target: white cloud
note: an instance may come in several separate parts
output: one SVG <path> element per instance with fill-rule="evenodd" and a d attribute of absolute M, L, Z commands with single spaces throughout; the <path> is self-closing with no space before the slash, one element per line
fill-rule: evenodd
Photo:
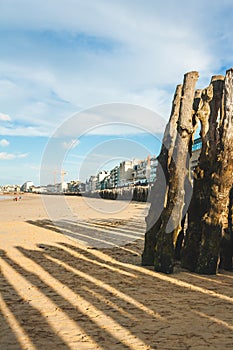
<path fill-rule="evenodd" d="M 28 153 L 24 153 L 20 154 L 16 154 L 16 158 L 24 158 L 28 157 Z"/>
<path fill-rule="evenodd" d="M 29 155 L 25 153 L 23 154 L 16 154 L 4 152 L 0 152 L 0 160 L 12 160 L 18 158 L 25 158 Z"/>
<path fill-rule="evenodd" d="M 0 121 L 11 121 L 11 120 L 10 116 L 6 114 L 0 113 Z"/>
<path fill-rule="evenodd" d="M 135 105 L 120 103 L 114 103 L 110 104 L 105 104 L 91 108 L 88 110 L 75 114 L 64 122 L 60 127 L 58 127 L 54 135 L 56 138 L 67 137 L 69 136 L 78 139 L 83 135 L 113 135 L 124 136 L 144 133 L 157 134 L 163 133 L 166 124 L 166 120 L 152 110 Z"/>
<path fill-rule="evenodd" d="M 0 146 L 2 147 L 6 147 L 10 145 L 10 142 L 5 139 L 1 139 L 0 142 Z"/>
<path fill-rule="evenodd" d="M 8 153 L 4 152 L 0 152 L 0 160 L 10 160 L 15 158 L 15 155 L 13 154 Z"/>
<path fill-rule="evenodd" d="M 0 27 L 9 32 L 3 39 L 3 53 L 1 57 L 0 70 L 5 78 L 0 83 L 0 104 L 10 115 L 14 115 L 14 120 L 26 125 L 34 126 L 33 135 L 49 135 L 66 118 L 77 110 L 99 104 L 114 102 L 134 103 L 154 110 L 168 119 L 172 95 L 176 84 L 182 82 L 183 74 L 190 70 L 200 70 L 200 86 L 205 86 L 213 73 L 221 73 L 225 65 L 232 61 L 233 53 L 231 42 L 232 32 L 231 16 L 232 2 L 228 0 L 217 1 L 212 0 L 189 2 L 182 0 L 177 3 L 171 0 L 159 1 L 150 0 L 143 2 L 137 0 L 115 1 L 100 0 L 96 2 L 90 1 L 68 0 L 65 4 L 61 1 L 53 0 L 46 2 L 27 0 L 20 2 L 13 0 L 2 2 L 0 17 Z M 10 134 L 23 133 L 22 126 L 9 130 Z M 208 17 L 201 15 L 208 12 Z M 126 124 L 129 119 L 125 116 Z M 14 104 L 11 103 L 14 95 Z"/>
<path fill-rule="evenodd" d="M 4 135 L 13 136 L 17 135 L 18 136 L 31 136 L 29 137 L 36 136 L 48 136 L 49 132 L 50 134 L 52 130 L 52 126 L 49 130 L 43 124 L 42 126 L 34 127 L 23 126 L 11 127 L 6 127 L 0 126 L 0 135 Z"/>
<path fill-rule="evenodd" d="M 62 144 L 63 148 L 64 148 L 68 150 L 74 149 L 80 142 L 79 140 L 73 139 L 69 141 L 64 141 Z"/>

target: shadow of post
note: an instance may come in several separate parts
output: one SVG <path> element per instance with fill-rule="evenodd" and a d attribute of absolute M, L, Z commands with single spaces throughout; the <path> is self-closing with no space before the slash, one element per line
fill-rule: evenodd
<path fill-rule="evenodd" d="M 29 343 L 33 344 L 34 348 L 40 349 L 44 346 L 49 349 L 53 349 L 57 347 L 62 347 L 62 349 L 70 349 L 68 345 L 55 333 L 46 319 L 36 308 L 31 305 L 29 301 L 23 298 L 3 274 L 0 274 L 1 288 L 1 296 L 8 309 L 15 319 L 15 328 L 23 330 L 20 332 L 24 334 Z M 9 258 L 2 249 L 0 255 L 3 260 L 17 271 L 27 279 L 27 272 Z M 8 327 L 9 328 L 4 330 L 8 333 L 4 333 L 6 344 L 0 348 L 3 349 L 20 349 L 21 347 L 17 347 L 18 341 L 10 347 L 12 341 L 10 337 L 12 333 L 16 334 L 12 328 Z M 5 340 L 1 338 L 0 342 Z"/>

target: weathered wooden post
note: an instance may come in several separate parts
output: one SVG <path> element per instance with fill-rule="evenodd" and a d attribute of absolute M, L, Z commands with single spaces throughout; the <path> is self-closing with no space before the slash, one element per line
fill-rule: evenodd
<path fill-rule="evenodd" d="M 174 242 L 175 246 L 175 260 L 180 260 L 181 258 L 181 254 L 183 247 L 184 238 L 187 224 L 187 214 L 188 208 L 190 204 L 192 196 L 192 174 L 190 171 L 191 182 L 189 178 L 187 182 L 186 181 L 185 194 L 183 213 L 183 217 L 181 223 L 181 229 L 179 233 L 178 234 L 176 242 Z M 195 95 L 193 105 L 193 121 L 195 125 L 195 121 L 197 118 L 197 113 L 200 107 L 202 90 L 199 89 L 195 91 Z M 192 136 L 192 141 L 190 144 L 189 150 L 190 160 L 191 161 L 192 153 L 192 147 L 194 140 L 194 132 Z M 198 125 L 196 122 L 196 127 L 197 129 Z M 191 167 L 191 163 L 190 164 L 190 170 L 192 170 Z"/>
<path fill-rule="evenodd" d="M 166 204 L 160 218 L 161 222 L 157 235 L 155 250 L 154 265 L 155 270 L 167 273 L 173 273 L 174 257 L 174 248 L 178 233 L 181 227 L 181 223 L 185 201 L 185 187 L 190 181 L 189 167 L 190 147 L 195 129 L 195 122 L 193 116 L 193 106 L 195 90 L 195 86 L 198 78 L 198 72 L 188 72 L 184 77 L 178 122 L 176 139 L 171 161 L 168 169 L 169 179 Z"/>
<path fill-rule="evenodd" d="M 168 169 L 170 164 L 175 142 L 177 131 L 177 123 L 179 115 L 180 106 L 182 89 L 182 85 L 178 85 L 175 92 L 172 107 L 170 118 L 165 130 L 160 153 L 158 157 L 158 166 L 156 174 L 156 178 L 150 194 L 150 199 L 151 203 L 147 218 L 146 219 L 146 225 L 147 225 L 145 237 L 144 250 L 142 254 L 142 265 L 147 266 L 154 266 L 154 260 L 156 240 L 157 234 L 160 227 L 161 221 L 160 215 L 162 211 L 166 205 L 166 200 L 169 178 L 169 174 Z"/>
<path fill-rule="evenodd" d="M 216 161 L 216 151 L 217 143 L 219 138 L 217 134 L 217 118 L 221 113 L 223 86 L 224 76 L 213 76 L 211 82 L 211 83 L 207 88 L 202 91 L 200 106 L 197 115 L 201 124 L 201 130 L 202 148 L 198 164 L 194 172 L 194 180 L 192 200 L 191 201 L 188 212 L 188 228 L 186 232 L 185 242 L 182 254 L 182 266 L 189 269 L 191 271 L 195 271 L 200 250 L 201 241 L 202 221 L 208 207 L 210 194 L 213 169 Z"/>
<path fill-rule="evenodd" d="M 233 266 L 233 260 L 232 262 L 233 256 L 233 185 L 230 191 L 229 202 L 228 224 L 228 229 L 224 236 L 222 240 L 220 251 L 220 262 L 219 267 L 224 269 L 227 270 L 231 270 L 232 272 Z"/>
<path fill-rule="evenodd" d="M 175 94 L 171 116 L 165 131 L 162 148 L 158 160 L 160 165 L 157 170 L 157 177 L 151 193 L 151 206 L 146 220 L 147 226 L 144 250 L 142 256 L 142 265 L 154 265 L 156 271 L 172 273 L 174 264 L 174 252 L 178 258 L 181 250 L 181 258 L 182 266 L 198 273 L 211 274 L 216 274 L 219 267 L 232 270 L 233 244 L 233 125 L 233 68 L 227 71 L 225 77 L 217 75 L 212 77 L 210 85 L 205 89 L 195 91 L 195 85 L 198 78 L 198 72 L 187 73 L 184 77 L 183 86 L 178 86 Z M 200 119 L 202 146 L 199 162 L 194 172 L 193 192 L 191 187 L 190 174 L 190 160 L 194 134 L 197 125 L 196 118 Z M 182 248 L 182 239 L 184 234 L 181 229 L 190 200 L 191 192 L 192 197 L 188 212 L 188 227 L 185 233 L 184 245 Z M 176 239 L 180 233 L 179 240 Z"/>
<path fill-rule="evenodd" d="M 215 164 L 213 164 L 213 169 L 210 196 L 207 197 L 208 205 L 207 210 L 202 220 L 202 235 L 201 240 L 200 253 L 197 264 L 196 272 L 208 274 L 216 274 L 220 259 L 220 250 L 223 239 L 230 242 L 229 227 L 229 217 L 228 212 L 230 200 L 230 192 L 232 187 L 233 161 L 233 69 L 229 69 L 226 73 L 226 76 L 224 82 L 224 94 L 223 92 L 224 109 L 222 114 L 219 119 L 219 126 L 218 130 L 219 136 L 219 140 L 217 144 L 216 157 Z"/>

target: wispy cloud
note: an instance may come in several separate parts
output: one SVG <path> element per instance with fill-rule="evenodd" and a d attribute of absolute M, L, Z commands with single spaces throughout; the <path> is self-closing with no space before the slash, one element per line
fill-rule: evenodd
<path fill-rule="evenodd" d="M 232 37 L 231 12 L 233 7 L 231 1 L 223 0 L 221 4 L 216 1 L 198 1 L 194 3 L 181 0 L 175 7 L 173 1 L 167 0 L 160 2 L 149 0 L 144 3 L 133 0 L 112 2 L 101 0 L 97 2 L 68 0 L 66 5 L 56 0 L 47 2 L 26 1 L 22 3 L 12 0 L 9 6 L 6 1 L 0 12 L 0 29 L 3 33 L 2 50 L 0 72 L 4 78 L 0 82 L 0 100 L 1 108 L 14 117 L 14 121 L 20 121 L 32 127 L 37 125 L 35 131 L 41 136 L 41 128 L 49 136 L 71 113 L 94 105 L 112 102 L 134 103 L 155 110 L 168 120 L 171 99 L 176 84 L 181 82 L 185 72 L 189 70 L 199 70 L 201 74 L 200 83 L 205 85 L 213 73 L 221 73 L 232 60 L 233 51 L 230 39 Z M 199 15 L 208 12 L 208 18 Z M 22 130 L 15 128 L 15 135 Z M 14 95 L 14 104 L 11 103 Z"/>
<path fill-rule="evenodd" d="M 0 113 L 0 121 L 11 121 L 11 117 L 9 115 L 2 113 Z"/>
<path fill-rule="evenodd" d="M 27 153 L 19 154 L 10 153 L 4 152 L 0 152 L 0 160 L 13 160 L 19 158 L 25 158 L 29 155 Z"/>
<path fill-rule="evenodd" d="M 24 158 L 28 157 L 28 153 L 23 153 L 21 154 L 16 154 L 16 157 L 19 158 Z"/>
<path fill-rule="evenodd" d="M 48 133 L 48 127 L 47 129 L 43 126 L 36 126 L 38 127 L 32 126 L 15 126 L 15 127 L 11 125 L 12 126 L 7 127 L 3 126 L 0 126 L 0 135 L 17 136 L 31 136 L 29 137 L 38 136 L 48 136 L 52 132 L 51 128 Z"/>
<path fill-rule="evenodd" d="M 5 139 L 1 139 L 0 142 L 0 146 L 2 147 L 6 147 L 10 145 L 10 142 L 9 141 Z"/>
<path fill-rule="evenodd" d="M 1 152 L 1 159 L 15 159 L 3 168 L 7 176 L 22 171 L 27 178 L 30 167 L 11 170 L 21 157 L 16 151 L 23 153 L 30 149 L 31 161 L 39 162 L 42 151 L 35 141 L 29 146 L 30 140 L 13 149 L 20 136 L 32 136 L 37 140 L 41 137 L 50 137 L 60 131 L 61 138 L 56 143 L 55 156 L 60 151 L 66 155 L 76 144 L 72 141 L 85 134 L 98 138 L 117 135 L 127 138 L 129 134 L 136 137 L 146 129 L 148 133 L 156 134 L 163 131 L 164 121 L 168 120 L 174 91 L 177 84 L 181 83 L 185 72 L 198 69 L 200 76 L 197 87 L 204 88 L 209 82 L 212 74 L 223 74 L 233 63 L 233 47 L 232 43 L 233 29 L 232 22 L 233 4 L 232 0 L 198 0 L 194 1 L 180 0 L 176 2 L 172 0 L 157 1 L 121 0 L 116 1 L 102 0 L 69 0 L 65 1 L 5 0 L 1 2 L 0 21 L 1 51 L 0 68 L 0 135 L 0 139 L 10 139 L 12 148 L 6 149 L 10 153 Z M 153 111 L 154 115 L 139 109 L 117 111 L 105 105 L 118 103 L 135 105 Z M 79 115 L 72 123 L 67 122 L 64 128 L 60 126 L 78 111 Z M 106 106 L 102 109 L 93 109 L 93 106 Z M 79 148 L 85 147 L 83 141 Z M 158 119 L 153 118 L 157 113 Z"/>
<path fill-rule="evenodd" d="M 73 139 L 69 141 L 65 141 L 62 143 L 62 147 L 68 150 L 74 149 L 80 142 L 81 141 Z"/>

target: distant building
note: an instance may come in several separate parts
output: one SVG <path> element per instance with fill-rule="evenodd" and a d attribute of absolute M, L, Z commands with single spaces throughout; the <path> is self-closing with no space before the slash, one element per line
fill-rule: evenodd
<path fill-rule="evenodd" d="M 135 184 L 143 183 L 147 181 L 146 175 L 148 171 L 147 168 L 147 160 L 140 160 L 138 164 L 134 165 L 133 177 L 134 183 Z"/>
<path fill-rule="evenodd" d="M 147 177 L 149 183 L 153 183 L 155 181 L 157 168 L 158 166 L 158 161 L 156 156 L 155 155 L 151 157 L 150 158 L 150 169 L 149 173 Z"/>
<path fill-rule="evenodd" d="M 110 172 L 109 178 L 110 176 L 109 183 L 109 188 L 116 188 L 119 184 L 119 166 L 115 166 Z"/>
<path fill-rule="evenodd" d="M 119 167 L 118 186 L 121 187 L 128 184 L 133 182 L 133 171 L 134 161 L 124 161 L 120 163 Z"/>
<path fill-rule="evenodd" d="M 62 183 L 57 183 L 53 185 L 51 184 L 47 185 L 46 188 L 46 192 L 51 193 L 60 193 L 67 192 L 68 188 L 68 186 L 67 182 L 60 182 Z"/>
<path fill-rule="evenodd" d="M 51 193 L 57 192 L 56 191 L 56 185 L 48 184 L 46 187 L 46 192 Z"/>
<path fill-rule="evenodd" d="M 21 191 L 25 192 L 29 192 L 30 188 L 30 187 L 34 186 L 32 181 L 28 181 L 24 183 L 21 187 Z"/>
<path fill-rule="evenodd" d="M 148 156 L 147 158 L 138 162 L 138 164 L 134 165 L 133 172 L 133 178 L 134 184 L 146 184 L 154 182 L 156 175 L 156 171 L 158 163 L 157 158 L 156 156 Z"/>
<path fill-rule="evenodd" d="M 97 177 L 95 176 L 90 176 L 90 177 L 86 182 L 86 192 L 92 192 L 96 191 L 97 187 Z"/>
<path fill-rule="evenodd" d="M 80 190 L 79 185 L 80 187 L 80 181 L 77 181 L 73 180 L 68 183 L 67 184 L 67 191 L 69 192 L 76 193 L 74 192 L 79 192 Z"/>
<path fill-rule="evenodd" d="M 96 188 L 97 190 L 101 190 L 105 188 L 103 188 L 104 186 L 104 182 L 103 180 L 110 174 L 109 171 L 104 170 L 100 171 L 97 175 Z"/>
<path fill-rule="evenodd" d="M 68 186 L 67 182 L 63 182 L 65 181 L 62 182 L 55 185 L 56 191 L 57 192 L 62 193 L 67 191 L 68 187 Z"/>
<path fill-rule="evenodd" d="M 196 139 L 195 138 L 192 148 L 192 156 L 190 162 L 190 166 L 191 170 L 194 170 L 198 163 L 200 154 L 201 153 L 202 145 L 202 141 L 200 137 Z"/>
<path fill-rule="evenodd" d="M 108 174 L 100 183 L 100 187 L 99 189 L 103 190 L 113 188 L 111 184 L 110 178 L 110 174 Z"/>
<path fill-rule="evenodd" d="M 29 192 L 36 193 L 45 193 L 47 192 L 47 188 L 46 187 L 36 186 L 30 186 Z"/>
<path fill-rule="evenodd" d="M 86 184 L 82 182 L 80 182 L 78 188 L 79 192 L 85 192 L 86 190 Z"/>
<path fill-rule="evenodd" d="M 19 193 L 21 189 L 22 188 L 18 185 L 5 185 L 0 187 L 0 192 L 5 193 Z"/>

